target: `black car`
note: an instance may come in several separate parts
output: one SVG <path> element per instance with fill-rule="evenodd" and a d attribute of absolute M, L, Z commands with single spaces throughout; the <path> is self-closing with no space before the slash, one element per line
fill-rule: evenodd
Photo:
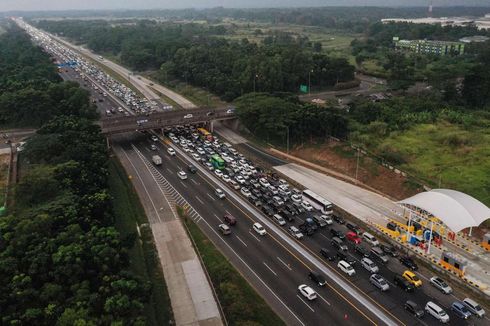
<path fill-rule="evenodd" d="M 325 258 L 330 261 L 335 261 L 336 257 L 335 254 L 333 254 L 330 252 L 325 248 L 321 248 L 320 250 L 320 254 Z"/>
<path fill-rule="evenodd" d="M 404 305 L 405 310 L 419 318 L 420 318 L 424 315 L 424 311 L 414 302 L 408 299 Z"/>
<path fill-rule="evenodd" d="M 317 216 L 313 216 L 310 218 L 312 218 L 315 223 L 316 223 L 318 227 L 323 228 L 327 226 L 326 222 L 321 217 Z"/>
<path fill-rule="evenodd" d="M 418 265 L 414 262 L 412 258 L 408 256 L 401 256 L 399 259 L 402 264 L 414 271 L 418 270 Z"/>
<path fill-rule="evenodd" d="M 324 277 L 321 274 L 314 271 L 310 271 L 310 272 L 308 275 L 309 279 L 316 283 L 319 286 L 324 286 L 326 285 L 326 281 Z"/>
<path fill-rule="evenodd" d="M 299 225 L 298 229 L 303 233 L 307 235 L 308 236 L 312 236 L 314 234 L 315 230 L 308 226 L 308 225 L 304 223 L 300 225 Z"/>
<path fill-rule="evenodd" d="M 349 255 L 343 252 L 339 251 L 337 251 L 336 255 L 338 259 L 339 260 L 343 260 L 350 264 L 352 266 L 354 266 L 356 264 L 356 260 Z"/>
<path fill-rule="evenodd" d="M 360 228 L 355 224 L 351 222 L 347 222 L 346 225 L 347 228 L 353 232 L 355 232 L 357 234 L 361 233 L 360 232 Z"/>
<path fill-rule="evenodd" d="M 342 240 L 346 238 L 345 237 L 343 233 L 337 230 L 332 228 L 331 230 L 330 228 L 330 233 L 334 236 L 335 236 Z"/>
<path fill-rule="evenodd" d="M 269 216 L 273 216 L 274 215 L 274 211 L 268 204 L 262 206 L 262 210 L 265 214 Z"/>
<path fill-rule="evenodd" d="M 404 278 L 400 275 L 395 275 L 394 278 L 394 284 L 401 288 L 402 289 L 407 292 L 414 292 L 415 287 Z"/>
<path fill-rule="evenodd" d="M 287 221 L 292 222 L 295 220 L 292 214 L 288 211 L 283 208 L 280 212 L 281 216 L 283 216 Z"/>
<path fill-rule="evenodd" d="M 196 166 L 195 168 L 193 165 L 189 165 L 188 167 L 188 171 L 194 174 L 197 172 Z"/>
<path fill-rule="evenodd" d="M 389 245 L 381 244 L 380 247 L 386 254 L 392 256 L 392 257 L 396 257 L 398 256 L 398 252 L 397 252 L 395 247 L 391 245 Z"/>
<path fill-rule="evenodd" d="M 356 245 L 355 245 L 354 249 L 356 253 L 363 257 L 370 257 L 370 251 L 360 244 Z"/>
<path fill-rule="evenodd" d="M 336 214 L 333 214 L 333 219 L 336 223 L 341 224 L 345 224 L 345 220 L 340 216 Z"/>

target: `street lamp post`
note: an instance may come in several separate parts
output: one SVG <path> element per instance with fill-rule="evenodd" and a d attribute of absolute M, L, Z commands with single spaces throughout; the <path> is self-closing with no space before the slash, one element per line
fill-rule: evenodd
<path fill-rule="evenodd" d="M 287 154 L 289 154 L 289 126 L 286 126 L 287 130 Z"/>
<path fill-rule="evenodd" d="M 311 94 L 311 74 L 313 71 L 314 70 L 310 70 L 308 73 L 308 90 L 310 96 Z"/>
<path fill-rule="evenodd" d="M 357 182 L 358 180 L 358 171 L 359 167 L 360 151 L 358 146 L 357 148 L 357 158 L 356 167 L 355 178 Z"/>

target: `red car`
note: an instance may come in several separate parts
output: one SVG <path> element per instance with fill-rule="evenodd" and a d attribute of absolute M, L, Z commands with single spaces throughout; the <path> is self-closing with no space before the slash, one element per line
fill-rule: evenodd
<path fill-rule="evenodd" d="M 348 240 L 356 244 L 360 244 L 362 240 L 361 239 L 355 232 L 349 231 L 351 232 L 347 232 L 346 237 Z"/>

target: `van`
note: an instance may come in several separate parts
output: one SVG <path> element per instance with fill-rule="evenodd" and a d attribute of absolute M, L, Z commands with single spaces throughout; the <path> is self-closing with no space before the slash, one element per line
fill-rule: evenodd
<path fill-rule="evenodd" d="M 224 217 L 224 221 L 229 225 L 235 225 L 236 223 L 236 218 L 230 214 L 225 214 Z"/>
<path fill-rule="evenodd" d="M 281 215 L 277 214 L 275 214 L 274 213 L 273 218 L 280 226 L 281 224 L 281 226 L 286 224 L 285 220 L 284 219 Z"/>
<path fill-rule="evenodd" d="M 220 232 L 224 235 L 228 235 L 231 234 L 231 230 L 228 225 L 224 224 L 220 224 L 218 227 Z"/>
<path fill-rule="evenodd" d="M 465 298 L 462 302 L 467 307 L 470 312 L 481 318 L 483 318 L 485 314 L 485 310 L 476 302 L 473 300 L 469 298 Z"/>
<path fill-rule="evenodd" d="M 448 323 L 450 318 L 449 317 L 445 311 L 439 306 L 433 302 L 432 301 L 428 301 L 425 307 L 425 311 L 441 322 L 444 323 Z"/>
<path fill-rule="evenodd" d="M 389 259 L 389 258 L 385 253 L 380 247 L 374 247 L 371 249 L 371 253 L 380 260 L 384 263 L 387 263 Z"/>
<path fill-rule="evenodd" d="M 362 236 L 365 241 L 373 246 L 379 246 L 379 241 L 371 234 L 367 232 L 364 232 Z"/>
<path fill-rule="evenodd" d="M 339 238 L 337 237 L 333 237 L 331 242 L 332 246 L 336 248 L 338 250 L 347 251 L 348 249 L 344 242 Z"/>

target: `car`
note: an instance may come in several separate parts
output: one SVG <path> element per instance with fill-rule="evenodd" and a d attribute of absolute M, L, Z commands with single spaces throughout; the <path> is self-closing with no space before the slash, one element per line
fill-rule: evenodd
<path fill-rule="evenodd" d="M 379 267 L 370 259 L 366 257 L 365 257 L 361 259 L 361 264 L 365 269 L 371 273 L 375 273 L 379 272 Z"/>
<path fill-rule="evenodd" d="M 291 200 L 296 203 L 300 203 L 304 200 L 302 200 L 302 196 L 297 194 L 293 194 L 291 197 Z"/>
<path fill-rule="evenodd" d="M 463 303 L 459 301 L 452 302 L 451 309 L 454 313 L 456 315 L 460 318 L 464 319 L 468 319 L 472 315 L 471 313 Z"/>
<path fill-rule="evenodd" d="M 224 222 L 229 225 L 235 225 L 237 222 L 236 218 L 230 214 L 226 213 L 224 216 Z"/>
<path fill-rule="evenodd" d="M 404 256 L 400 256 L 399 259 L 402 265 L 403 265 L 409 268 L 414 271 L 418 270 L 418 266 L 413 260 L 410 256 L 406 255 Z"/>
<path fill-rule="evenodd" d="M 367 249 L 361 244 L 359 244 L 354 246 L 354 251 L 358 254 L 363 257 L 369 258 L 370 257 L 370 253 L 368 249 Z"/>
<path fill-rule="evenodd" d="M 229 183 L 231 180 L 230 176 L 226 174 L 223 174 L 222 179 L 224 182 Z"/>
<path fill-rule="evenodd" d="M 360 234 L 360 230 L 359 226 L 358 226 L 354 223 L 350 222 L 346 222 L 346 224 L 345 224 L 348 229 L 357 234 Z"/>
<path fill-rule="evenodd" d="M 298 287 L 298 290 L 302 296 L 306 298 L 311 301 L 311 300 L 315 300 L 317 297 L 317 295 L 315 291 L 310 287 L 304 284 L 303 284 Z"/>
<path fill-rule="evenodd" d="M 380 243 L 379 242 L 373 235 L 367 232 L 365 232 L 362 234 L 362 238 L 368 243 L 373 246 L 379 246 Z"/>
<path fill-rule="evenodd" d="M 278 224 L 282 226 L 286 224 L 286 222 L 282 216 L 278 214 L 274 214 L 273 217 L 273 218 Z"/>
<path fill-rule="evenodd" d="M 333 214 L 333 219 L 336 223 L 341 224 L 345 224 L 345 220 L 340 216 L 335 214 Z"/>
<path fill-rule="evenodd" d="M 331 230 L 330 228 L 330 233 L 335 237 L 337 237 L 342 240 L 343 239 L 345 238 L 344 234 L 338 230 L 332 228 Z"/>
<path fill-rule="evenodd" d="M 309 279 L 316 283 L 317 285 L 321 287 L 326 285 L 326 281 L 324 277 L 319 273 L 314 271 L 310 271 L 308 275 Z"/>
<path fill-rule="evenodd" d="M 182 118 L 187 119 L 193 118 L 193 115 L 189 113 L 190 114 L 187 114 Z"/>
<path fill-rule="evenodd" d="M 262 236 L 264 236 L 268 233 L 267 232 L 263 226 L 259 223 L 255 222 L 252 227 L 254 231 L 258 234 Z"/>
<path fill-rule="evenodd" d="M 259 182 L 264 188 L 266 188 L 270 186 L 270 184 L 267 180 L 266 178 L 261 178 L 260 177 Z"/>
<path fill-rule="evenodd" d="M 340 260 L 337 265 L 338 268 L 343 272 L 351 276 L 355 275 L 355 271 L 353 267 L 350 264 L 343 260 Z"/>
<path fill-rule="evenodd" d="M 448 323 L 450 319 L 446 312 L 438 305 L 432 301 L 428 301 L 425 306 L 425 310 L 427 314 L 431 315 L 438 320 L 443 323 Z"/>
<path fill-rule="evenodd" d="M 211 163 L 207 162 L 204 163 L 204 164 L 208 170 L 213 171 L 214 169 L 213 165 Z"/>
<path fill-rule="evenodd" d="M 229 226 L 225 224 L 219 224 L 218 228 L 220 232 L 224 235 L 228 235 L 231 234 L 231 230 Z"/>
<path fill-rule="evenodd" d="M 222 178 L 222 176 L 223 174 L 221 170 L 217 169 L 215 169 L 214 172 L 217 177 Z"/>
<path fill-rule="evenodd" d="M 284 205 L 284 201 L 278 196 L 273 196 L 273 200 L 279 205 Z"/>
<path fill-rule="evenodd" d="M 389 290 L 389 285 L 388 283 L 381 275 L 377 274 L 372 274 L 370 278 L 370 283 L 377 287 L 378 288 L 383 292 Z"/>
<path fill-rule="evenodd" d="M 483 318 L 485 314 L 485 310 L 476 302 L 473 300 L 469 298 L 465 298 L 462 302 L 472 314 L 474 314 L 480 318 Z"/>
<path fill-rule="evenodd" d="M 306 201 L 302 201 L 301 204 L 301 205 L 303 208 L 305 210 L 309 212 L 313 211 L 313 207 L 310 203 Z"/>
<path fill-rule="evenodd" d="M 187 174 L 183 171 L 179 171 L 177 174 L 180 179 L 183 180 L 187 179 Z"/>
<path fill-rule="evenodd" d="M 445 294 L 449 294 L 453 292 L 452 288 L 442 279 L 440 277 L 434 276 L 430 278 L 430 284 L 431 284 Z"/>
<path fill-rule="evenodd" d="M 320 254 L 325 258 L 330 261 L 335 261 L 336 257 L 334 254 L 330 253 L 330 251 L 329 250 L 325 248 L 321 248 L 320 250 Z"/>
<path fill-rule="evenodd" d="M 241 188 L 240 184 L 235 181 L 236 180 L 231 180 L 230 183 L 231 187 L 236 190 L 239 190 Z"/>
<path fill-rule="evenodd" d="M 393 283 L 402 289 L 406 292 L 414 292 L 415 288 L 412 284 L 405 279 L 405 278 L 398 274 L 395 274 Z"/>
<path fill-rule="evenodd" d="M 387 263 L 389 260 L 389 258 L 384 252 L 381 248 L 377 247 L 372 247 L 371 249 L 371 253 L 373 257 L 377 258 L 379 260 L 384 263 Z"/>
<path fill-rule="evenodd" d="M 340 260 L 342 260 L 347 261 L 345 262 L 349 263 L 353 268 L 356 263 L 356 260 L 348 254 L 342 251 L 338 251 L 336 252 L 336 256 L 340 262 Z"/>
<path fill-rule="evenodd" d="M 290 226 L 288 229 L 289 233 L 295 238 L 299 240 L 301 240 L 304 236 L 302 232 L 297 228 L 294 226 Z"/>
<path fill-rule="evenodd" d="M 150 145 L 151 150 L 156 151 L 157 150 L 157 146 L 153 144 Z"/>
<path fill-rule="evenodd" d="M 405 270 L 402 275 L 403 279 L 404 278 L 410 283 L 416 287 L 418 287 L 422 286 L 422 282 L 415 273 L 411 272 L 413 271 Z"/>
<path fill-rule="evenodd" d="M 398 256 L 398 252 L 397 252 L 395 247 L 391 245 L 385 244 L 381 244 L 380 247 L 386 254 L 393 257 L 397 257 Z"/>
<path fill-rule="evenodd" d="M 215 189 L 215 194 L 218 198 L 223 199 L 226 197 L 226 196 L 222 189 L 218 188 Z"/>
<path fill-rule="evenodd" d="M 336 249 L 342 251 L 348 251 L 348 248 L 346 244 L 341 239 L 337 237 L 333 237 L 331 240 L 331 245 Z"/>
<path fill-rule="evenodd" d="M 196 153 L 192 153 L 192 155 L 191 155 L 193 159 L 199 162 L 201 159 L 200 155 Z"/>
<path fill-rule="evenodd" d="M 346 233 L 346 237 L 347 239 L 355 244 L 360 244 L 362 240 L 361 239 L 355 232 L 350 231 Z"/>
<path fill-rule="evenodd" d="M 239 175 L 235 177 L 235 180 L 239 183 L 243 185 L 246 181 L 244 177 L 240 175 Z"/>
<path fill-rule="evenodd" d="M 152 141 L 157 142 L 158 141 L 158 137 L 154 135 L 152 135 L 151 138 Z"/>
<path fill-rule="evenodd" d="M 328 225 L 332 225 L 333 223 L 333 221 L 330 215 L 321 215 L 320 218 L 322 218 L 325 222 Z"/>
<path fill-rule="evenodd" d="M 176 154 L 175 150 L 172 148 L 168 148 L 167 151 L 168 154 L 172 156 L 175 156 Z"/>
<path fill-rule="evenodd" d="M 252 195 L 249 189 L 245 187 L 242 187 L 240 190 L 240 191 L 242 194 L 243 195 L 246 197 L 248 197 Z"/>
<path fill-rule="evenodd" d="M 188 165 L 188 171 L 194 174 L 197 173 L 197 169 L 196 167 L 192 165 Z"/>
<path fill-rule="evenodd" d="M 407 300 L 404 305 L 404 309 L 411 314 L 417 317 L 418 318 L 422 318 L 424 315 L 424 311 L 414 302 L 410 300 Z"/>
<path fill-rule="evenodd" d="M 234 109 L 228 109 L 226 112 L 226 114 L 233 114 L 234 113 Z"/>

